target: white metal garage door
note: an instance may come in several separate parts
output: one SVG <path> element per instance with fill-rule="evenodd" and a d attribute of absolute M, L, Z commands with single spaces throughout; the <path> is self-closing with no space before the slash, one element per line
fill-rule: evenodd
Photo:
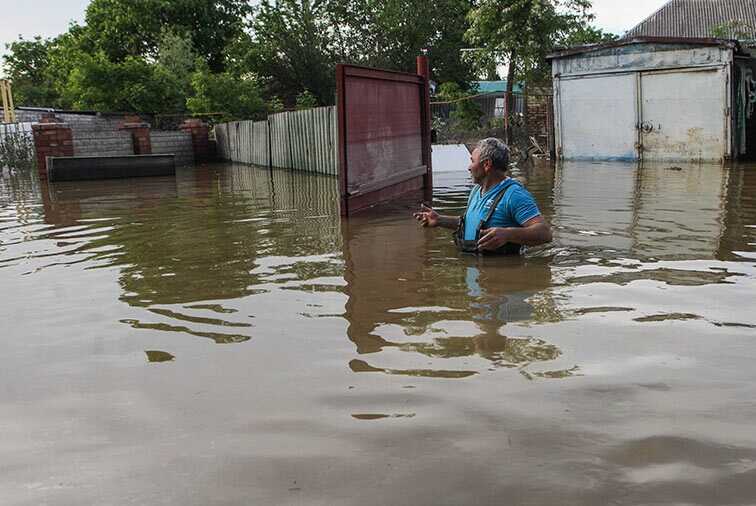
<path fill-rule="evenodd" d="M 641 73 L 641 95 L 642 99 L 641 130 L 643 160 L 683 160 L 720 161 L 729 150 L 728 130 L 726 109 L 727 99 L 727 74 L 724 68 L 702 70 Z"/>
<path fill-rule="evenodd" d="M 577 160 L 583 159 L 624 160 L 633 160 L 639 158 L 636 147 L 637 137 L 637 87 L 635 74 L 616 74 L 597 76 L 582 76 L 574 78 L 564 78 L 558 81 L 558 140 L 562 158 Z"/>

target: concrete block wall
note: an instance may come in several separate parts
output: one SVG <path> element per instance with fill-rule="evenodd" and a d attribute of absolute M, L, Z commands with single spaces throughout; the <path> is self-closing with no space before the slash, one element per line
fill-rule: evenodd
<path fill-rule="evenodd" d="M 55 117 L 68 124 L 73 128 L 91 128 L 98 127 L 117 128 L 118 123 L 122 122 L 125 115 L 121 114 L 112 114 L 104 115 L 92 113 L 73 113 L 55 112 Z M 16 109 L 16 116 L 17 122 L 26 123 L 39 122 L 46 111 L 39 110 Z M 2 116 L 3 109 L 0 106 L 0 116 Z"/>
<path fill-rule="evenodd" d="M 136 154 L 139 149 L 135 149 L 133 132 L 127 129 L 122 129 L 123 124 L 128 121 L 130 115 L 118 114 L 95 114 L 56 112 L 55 117 L 70 127 L 73 137 L 74 156 L 122 156 Z M 195 161 L 195 151 L 199 150 L 206 155 L 208 150 L 207 141 L 207 126 L 198 121 L 196 128 L 183 131 L 166 131 L 150 130 L 151 154 L 174 154 L 177 166 L 193 165 Z M 39 110 L 16 110 L 17 122 L 38 123 L 46 112 Z M 206 137 L 193 139 L 193 133 L 200 128 Z M 0 108 L 0 117 L 3 109 Z"/>
<path fill-rule="evenodd" d="M 191 133 L 180 131 L 151 131 L 152 154 L 175 154 L 176 166 L 182 166 L 193 165 L 195 161 L 194 152 Z"/>
<path fill-rule="evenodd" d="M 38 122 L 41 118 L 44 113 L 43 111 L 36 111 L 16 110 L 16 121 L 20 123 L 27 123 Z M 0 106 L 0 117 L 4 116 L 4 109 Z"/>
<path fill-rule="evenodd" d="M 131 134 L 127 131 L 111 130 L 80 129 L 72 128 L 74 140 L 74 152 L 76 156 L 122 156 L 134 154 L 133 145 Z"/>

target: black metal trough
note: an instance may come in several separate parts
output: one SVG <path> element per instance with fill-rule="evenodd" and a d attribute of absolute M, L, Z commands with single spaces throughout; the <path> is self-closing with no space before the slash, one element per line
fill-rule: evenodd
<path fill-rule="evenodd" d="M 48 180 L 52 182 L 59 181 L 69 181 L 122 178 L 175 175 L 175 158 L 173 154 L 139 155 L 92 157 L 49 157 L 47 161 Z"/>

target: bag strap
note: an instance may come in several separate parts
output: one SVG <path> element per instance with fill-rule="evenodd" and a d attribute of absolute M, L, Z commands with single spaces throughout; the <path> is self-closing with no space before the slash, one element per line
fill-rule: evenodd
<path fill-rule="evenodd" d="M 483 220 L 480 221 L 476 234 L 477 237 L 485 224 L 490 220 L 501 201 L 510 188 L 518 183 L 513 181 L 502 190 L 500 192 L 494 199 L 491 207 L 488 211 Z M 454 233 L 455 241 L 459 243 L 464 242 L 464 227 L 467 211 L 469 208 L 469 204 L 475 191 L 482 191 L 479 185 L 476 185 L 470 193 L 468 200 L 468 205 L 463 211 L 459 218 L 457 227 Z"/>
<path fill-rule="evenodd" d="M 516 183 L 511 181 L 494 199 L 490 208 L 484 218 L 484 219 L 480 221 L 478 228 L 478 232 L 483 229 L 483 226 L 491 219 L 497 208 L 500 203 L 505 195 Z"/>

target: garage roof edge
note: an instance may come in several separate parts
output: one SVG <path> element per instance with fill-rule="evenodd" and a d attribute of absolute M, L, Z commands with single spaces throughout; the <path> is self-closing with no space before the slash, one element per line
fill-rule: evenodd
<path fill-rule="evenodd" d="M 706 38 L 664 37 L 639 36 L 600 44 L 596 44 L 577 46 L 558 50 L 548 55 L 545 59 L 550 60 L 571 56 L 588 53 L 604 49 L 619 47 L 638 44 L 685 44 L 705 46 L 716 46 L 734 49 L 736 53 L 742 53 L 741 47 L 738 41 L 728 39 Z"/>

